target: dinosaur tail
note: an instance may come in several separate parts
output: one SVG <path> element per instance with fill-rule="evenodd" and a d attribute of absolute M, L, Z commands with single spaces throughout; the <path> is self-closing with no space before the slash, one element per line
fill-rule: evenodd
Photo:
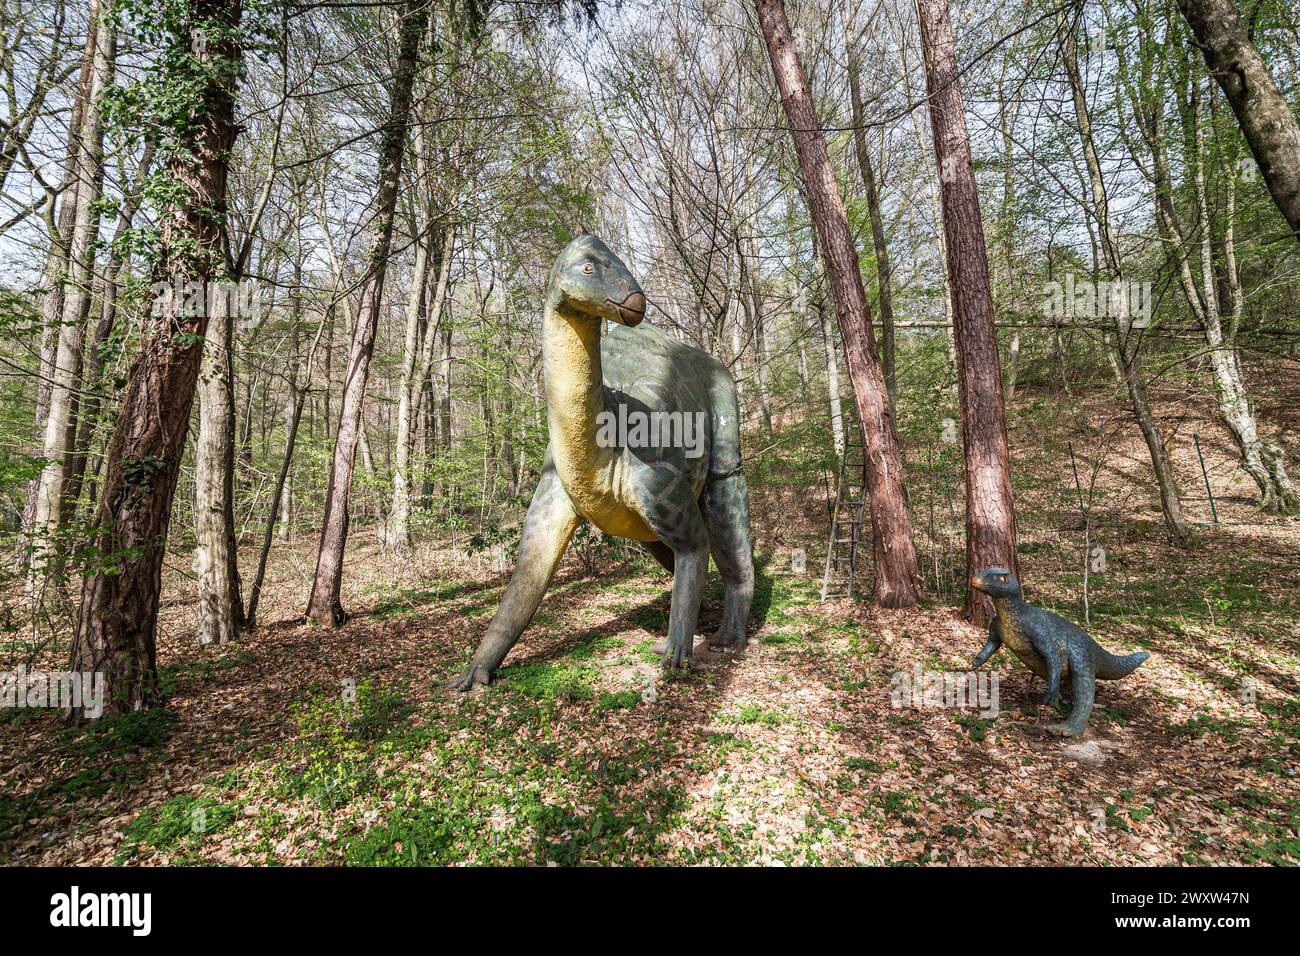
<path fill-rule="evenodd" d="M 1140 651 L 1126 656 L 1118 656 L 1103 652 L 1096 669 L 1096 676 L 1101 679 L 1116 680 L 1129 675 L 1151 656 L 1147 651 Z"/>

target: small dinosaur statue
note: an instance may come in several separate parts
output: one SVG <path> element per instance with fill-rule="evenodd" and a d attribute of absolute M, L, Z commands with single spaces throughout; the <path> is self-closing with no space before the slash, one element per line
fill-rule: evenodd
<path fill-rule="evenodd" d="M 1068 675 L 1072 686 L 1072 710 L 1066 722 L 1048 725 L 1048 732 L 1063 736 L 1079 736 L 1085 731 L 1094 700 L 1096 679 L 1115 680 L 1128 676 L 1150 657 L 1149 652 L 1141 651 L 1123 657 L 1110 654 L 1098 645 L 1083 629 L 1054 613 L 1030 606 L 1023 600 L 1020 584 L 1008 568 L 990 567 L 971 577 L 971 586 L 992 598 L 997 613 L 989 625 L 989 639 L 972 663 L 978 669 L 1004 644 L 1036 675 L 1047 680 L 1046 705 L 1054 707 L 1059 703 L 1061 678 Z"/>
<path fill-rule="evenodd" d="M 741 468 L 738 402 L 734 380 L 722 362 L 649 326 L 632 331 L 645 317 L 646 297 L 624 263 L 598 238 L 586 234 L 572 241 L 557 258 L 548 277 L 541 330 L 549 442 L 538 484 L 524 523 L 517 563 L 499 607 L 466 670 L 450 684 L 461 692 L 488 682 L 531 621 L 576 528 L 585 519 L 612 536 L 634 539 L 674 576 L 664 663 L 679 668 L 689 663 L 710 553 L 725 583 L 722 624 L 710 643 L 717 648 L 743 647 L 754 587 L 747 484 Z M 675 421 L 699 423 L 690 446 L 634 441 L 630 430 L 621 443 L 608 441 L 601 421 L 635 412 L 643 422 L 646 416 L 678 416 Z M 602 335 L 606 319 L 616 324 Z"/>

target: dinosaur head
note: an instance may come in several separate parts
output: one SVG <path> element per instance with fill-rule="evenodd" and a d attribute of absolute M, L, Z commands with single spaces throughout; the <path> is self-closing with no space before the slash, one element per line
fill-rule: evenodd
<path fill-rule="evenodd" d="M 547 300 L 558 311 L 570 317 L 607 319 L 632 327 L 640 323 L 645 315 L 646 299 L 639 285 L 622 261 L 596 236 L 582 235 L 572 241 L 556 259 L 548 279 Z"/>
<path fill-rule="evenodd" d="M 1019 597 L 1021 593 L 1021 585 L 1012 572 L 1005 567 L 989 567 L 972 576 L 970 583 L 972 588 L 994 597 Z"/>

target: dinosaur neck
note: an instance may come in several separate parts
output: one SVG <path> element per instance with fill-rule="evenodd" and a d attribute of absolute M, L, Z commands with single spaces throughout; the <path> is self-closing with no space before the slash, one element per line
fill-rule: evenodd
<path fill-rule="evenodd" d="M 579 495 L 595 482 L 605 453 L 596 443 L 597 415 L 604 410 L 600 347 L 601 321 L 571 321 L 548 305 L 543 318 L 543 360 L 550 438 L 555 464 L 561 479 L 570 493 Z"/>
<path fill-rule="evenodd" d="M 993 601 L 995 608 L 998 613 L 1003 613 L 1005 609 L 1013 612 L 1027 606 L 1021 595 L 1013 596 L 997 596 L 993 597 Z"/>

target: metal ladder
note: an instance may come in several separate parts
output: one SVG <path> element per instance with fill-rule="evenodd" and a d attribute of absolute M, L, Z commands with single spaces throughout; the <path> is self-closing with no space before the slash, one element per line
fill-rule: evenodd
<path fill-rule="evenodd" d="M 820 601 L 841 597 L 852 597 L 854 590 L 858 550 L 864 521 L 866 498 L 865 458 L 861 433 L 856 414 L 844 414 L 845 446 L 838 473 L 835 504 L 831 514 L 827 551 Z"/>

